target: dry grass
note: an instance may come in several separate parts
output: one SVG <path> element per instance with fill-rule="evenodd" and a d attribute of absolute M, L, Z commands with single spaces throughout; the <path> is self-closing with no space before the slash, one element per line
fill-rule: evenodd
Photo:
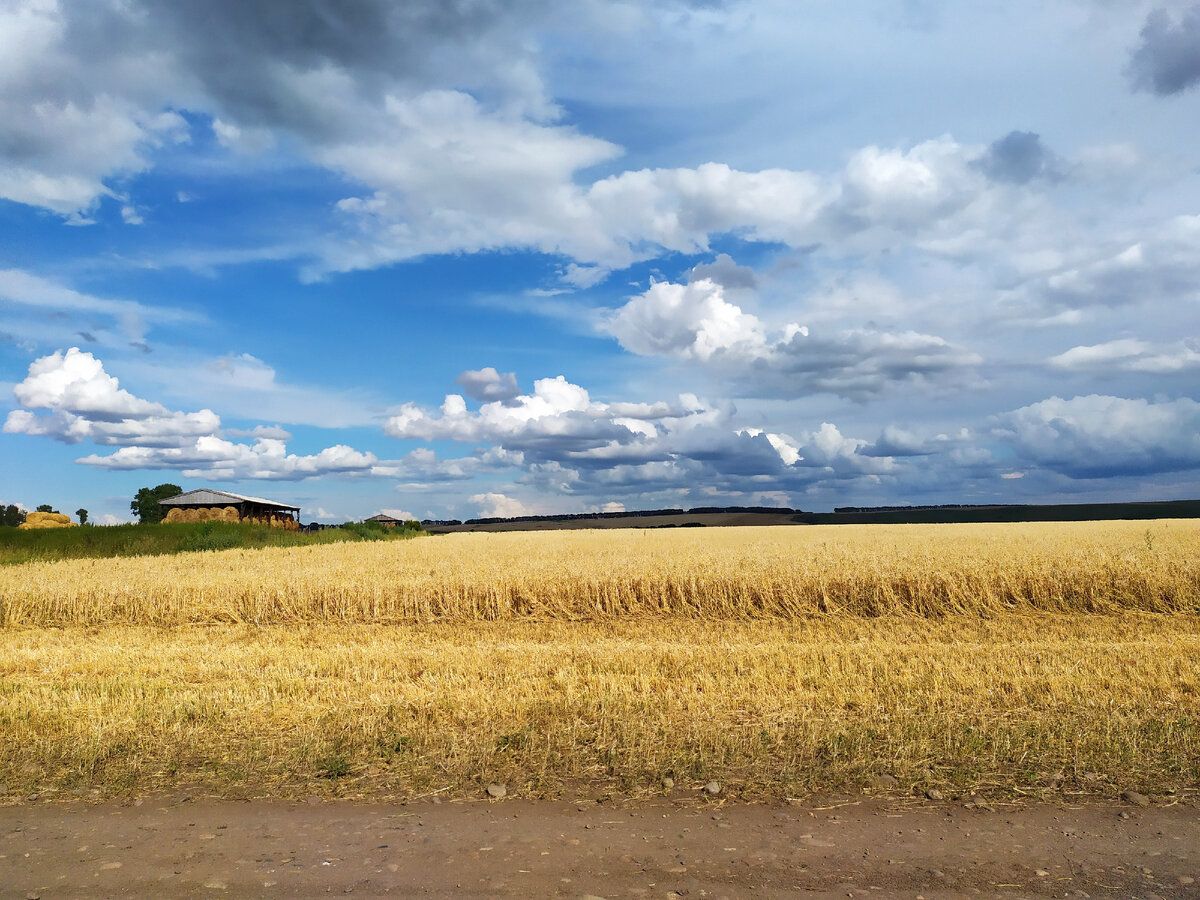
<path fill-rule="evenodd" d="M 413 541 L 19 565 L 0 570 L 0 795 L 50 790 L 111 792 L 197 782 L 220 793 L 271 795 L 318 791 L 358 794 L 472 793 L 492 778 L 528 794 L 648 790 L 670 773 L 682 789 L 715 777 L 747 796 L 793 796 L 806 791 L 856 789 L 877 773 L 894 773 L 903 785 L 1028 791 L 1061 771 L 1066 787 L 1097 792 L 1197 786 L 1200 772 L 1200 524 L 1175 522 L 1032 525 L 913 526 L 459 535 Z"/>
<path fill-rule="evenodd" d="M 1017 616 L 1001 621 L 824 619 L 800 623 L 530 623 L 404 626 L 116 628 L 93 631 L 25 630 L 0 635 L 0 775 L 15 793 L 46 789 L 122 791 L 196 780 L 222 793 L 279 794 L 330 790 L 409 796 L 449 787 L 451 794 L 471 793 L 493 778 L 520 793 L 551 794 L 578 780 L 633 793 L 672 773 L 684 789 L 715 777 L 748 796 L 778 796 L 861 786 L 874 773 L 895 773 L 905 784 L 1030 788 L 1063 771 L 1069 785 L 1096 791 L 1194 785 L 1200 756 L 1200 622 L 1195 617 L 1129 616 Z"/>
<path fill-rule="evenodd" d="M 844 526 L 668 531 L 582 531 L 546 533 L 458 534 L 398 544 L 329 546 L 21 565 L 0 569 L 0 626 L 125 624 L 490 621 L 524 618 L 579 621 L 637 616 L 737 619 L 788 619 L 817 613 L 875 616 L 1001 615 L 1015 611 L 1200 613 L 1200 522 L 1193 520 L 1142 522 L 998 525 Z"/>

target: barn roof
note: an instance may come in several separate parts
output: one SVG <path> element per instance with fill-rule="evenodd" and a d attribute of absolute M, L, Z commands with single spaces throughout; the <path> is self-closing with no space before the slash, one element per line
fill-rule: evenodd
<path fill-rule="evenodd" d="M 263 498 L 236 494 L 224 491 L 209 489 L 194 489 L 161 501 L 160 505 L 175 506 L 191 506 L 232 505 L 246 502 L 288 510 L 299 509 L 297 506 Z"/>
<path fill-rule="evenodd" d="M 369 522 L 379 522 L 383 523 L 392 522 L 399 523 L 401 520 L 395 518 L 389 515 L 381 513 L 363 520 Z"/>

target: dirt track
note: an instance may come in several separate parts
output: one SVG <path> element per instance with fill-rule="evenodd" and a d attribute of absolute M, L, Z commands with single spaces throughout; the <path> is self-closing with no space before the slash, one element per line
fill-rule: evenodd
<path fill-rule="evenodd" d="M 148 799 L 139 805 L 34 803 L 0 809 L 0 897 L 324 896 L 328 894 L 450 896 L 682 897 L 801 896 L 849 897 L 1071 896 L 1200 897 L 1200 808 L 1185 804 L 1144 809 L 1102 803 L 1076 808 L 1038 804 L 1017 809 L 969 810 L 958 804 L 906 808 L 878 800 L 824 809 L 818 803 L 784 807 L 656 802 L 585 804 L 519 801 L 393 804 L 343 802 L 189 801 Z"/>

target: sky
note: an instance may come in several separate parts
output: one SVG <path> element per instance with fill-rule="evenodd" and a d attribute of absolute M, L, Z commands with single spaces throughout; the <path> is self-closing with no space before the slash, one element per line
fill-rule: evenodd
<path fill-rule="evenodd" d="M 303 507 L 302 519 L 335 522 L 379 513 L 434 519 L 742 504 L 825 510 L 838 506 L 1174 499 L 1200 497 L 1200 4 L 1133 0 L 797 2 L 793 0 L 412 0 L 401 5 L 379 0 L 0 0 L 0 503 L 89 510 L 94 522 L 125 522 L 137 488 L 164 482 L 267 496 Z"/>

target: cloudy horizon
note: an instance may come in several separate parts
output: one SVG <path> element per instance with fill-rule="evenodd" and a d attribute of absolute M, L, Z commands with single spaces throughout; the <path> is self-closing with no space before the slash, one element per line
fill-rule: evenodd
<path fill-rule="evenodd" d="M 90 509 L 94 521 L 126 521 L 136 488 L 165 481 L 281 497 L 325 522 L 388 513 L 437 518 L 722 505 L 837 506 L 1177 499 L 1200 497 L 1200 2 L 952 4 L 931 0 L 843 7 L 767 0 L 584 0 L 567 11 L 543 0 L 387 3 L 0 0 L 0 461 L 0 502 Z"/>

